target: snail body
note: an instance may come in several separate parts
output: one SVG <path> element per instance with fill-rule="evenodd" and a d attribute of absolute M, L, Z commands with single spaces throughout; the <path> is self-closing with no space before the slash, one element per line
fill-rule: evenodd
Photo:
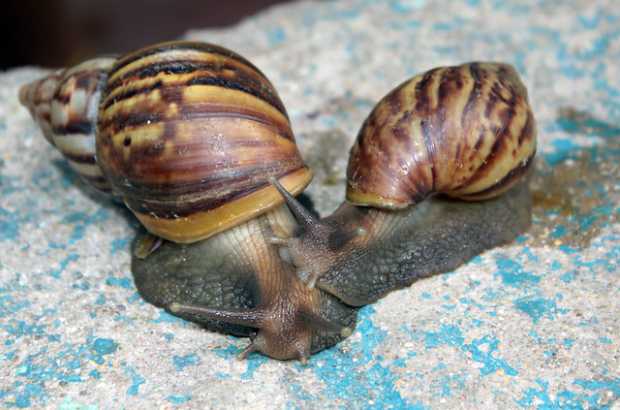
<path fill-rule="evenodd" d="M 364 123 L 351 150 L 347 170 L 347 200 L 331 215 L 321 220 L 307 217 L 295 236 L 286 240 L 286 249 L 300 276 L 312 287 L 318 281 L 320 287 L 353 306 L 370 303 L 391 290 L 408 285 L 416 278 L 452 269 L 484 250 L 512 240 L 529 226 L 531 206 L 527 190 L 519 187 L 508 197 L 501 196 L 523 180 L 532 164 L 536 149 L 536 126 L 524 86 L 512 66 L 496 63 L 468 63 L 460 66 L 436 68 L 406 81 L 385 96 L 374 108 Z M 421 206 L 423 200 L 433 196 L 454 198 L 464 201 L 482 201 L 478 203 L 434 201 Z M 308 213 L 289 195 L 286 202 L 300 214 Z M 435 255 L 434 263 L 429 263 L 423 255 Z M 403 272 L 398 280 L 391 280 L 396 272 Z"/>
<path fill-rule="evenodd" d="M 333 344 L 350 333 L 355 321 L 355 310 L 317 289 L 310 289 L 298 279 L 292 266 L 283 262 L 268 240 L 276 231 L 286 235 L 293 220 L 283 204 L 284 200 L 270 181 L 277 181 L 296 195 L 311 181 L 312 173 L 304 164 L 296 145 L 286 110 L 273 86 L 261 71 L 240 55 L 213 44 L 179 41 L 154 45 L 114 59 L 96 59 L 66 70 L 61 70 L 23 87 L 19 98 L 42 128 L 46 137 L 70 162 L 75 160 L 79 151 L 100 174 L 103 189 L 122 199 L 151 234 L 170 241 L 156 251 L 162 242 L 151 235 L 141 236 L 136 242 L 132 267 L 138 289 L 145 299 L 174 313 L 214 328 L 245 335 L 250 326 L 254 341 L 245 353 L 256 350 L 278 359 L 298 358 L 304 360 L 313 352 Z M 199 253 L 196 257 L 173 257 L 191 253 L 190 249 Z M 187 303 L 200 304 L 200 314 L 190 307 Z M 58 144 L 66 133 L 73 138 Z M 80 135 L 74 135 L 75 124 L 79 124 Z"/>
<path fill-rule="evenodd" d="M 436 69 L 403 83 L 378 103 L 360 130 L 349 161 L 347 199 L 333 214 L 320 219 L 294 199 L 310 181 L 312 174 L 299 155 L 286 111 L 271 83 L 256 67 L 235 53 L 209 43 L 175 42 L 154 45 L 105 63 L 88 78 L 96 77 L 86 112 L 95 149 L 92 162 L 102 174 L 103 187 L 122 199 L 150 233 L 135 240 L 131 267 L 138 290 L 147 301 L 214 330 L 250 337 L 253 341 L 241 355 L 256 351 L 277 359 L 306 359 L 313 353 L 330 346 L 350 335 L 355 325 L 356 308 L 428 275 L 451 270 L 488 248 L 508 242 L 529 227 L 531 203 L 525 178 L 535 152 L 535 124 L 525 89 L 512 68 L 503 64 L 475 63 Z M 41 125 L 48 140 L 58 146 L 47 127 L 55 98 L 63 104 L 71 100 L 55 89 L 70 69 L 24 87 L 19 96 Z"/>

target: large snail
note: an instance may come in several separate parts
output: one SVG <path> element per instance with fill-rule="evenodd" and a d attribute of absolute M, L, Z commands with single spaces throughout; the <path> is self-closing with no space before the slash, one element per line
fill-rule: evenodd
<path fill-rule="evenodd" d="M 258 69 L 239 55 L 215 45 L 190 42 L 170 42 L 149 47 L 116 59 L 97 59 L 54 74 L 22 88 L 19 98 L 42 128 L 48 140 L 62 151 L 85 179 L 121 198 L 152 234 L 168 240 L 161 241 L 148 234 L 135 241 L 131 268 L 140 294 L 151 303 L 216 330 L 253 338 L 242 357 L 255 350 L 274 358 L 307 360 L 310 354 L 334 344 L 351 333 L 359 306 L 376 300 L 389 291 L 411 284 L 415 279 L 454 268 L 485 249 L 510 241 L 530 225 L 530 199 L 526 184 L 517 182 L 530 166 L 535 150 L 535 127 L 526 92 L 513 69 L 503 64 L 475 63 L 429 71 L 406 82 L 380 101 L 364 124 L 352 150 L 348 170 L 347 202 L 326 218 L 318 219 L 294 199 L 312 179 L 298 152 L 286 111 L 272 85 Z M 419 202 L 434 194 L 443 194 L 473 202 L 435 197 Z"/>

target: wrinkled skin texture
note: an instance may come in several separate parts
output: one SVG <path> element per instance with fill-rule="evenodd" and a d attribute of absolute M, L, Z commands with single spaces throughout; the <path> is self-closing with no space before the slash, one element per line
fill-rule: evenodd
<path fill-rule="evenodd" d="M 132 262 L 132 269 L 137 287 L 143 298 L 157 306 L 167 308 L 179 316 L 201 324 L 209 329 L 254 338 L 250 351 L 258 351 L 278 359 L 306 359 L 311 354 L 333 345 L 351 332 L 355 324 L 356 309 L 344 304 L 331 295 L 316 289 L 309 289 L 297 276 L 292 266 L 281 261 L 276 248 L 265 240 L 271 233 L 268 217 L 263 216 L 207 240 L 191 244 L 180 244 L 165 242 L 156 250 L 144 259 L 134 256 Z M 210 312 L 200 313 L 171 309 L 172 303 L 202 308 L 211 308 Z"/>
<path fill-rule="evenodd" d="M 526 184 L 522 183 L 498 198 L 475 203 L 435 198 L 403 211 L 382 211 L 343 204 L 333 215 L 298 228 L 286 245 L 269 243 L 270 230 L 264 227 L 250 234 L 224 234 L 189 246 L 166 242 L 144 260 L 134 257 L 132 268 L 140 294 L 148 301 L 158 306 L 167 307 L 174 303 L 251 312 L 261 307 L 275 314 L 268 325 L 257 327 L 237 324 L 197 314 L 174 313 L 217 331 L 255 338 L 256 350 L 278 359 L 305 358 L 309 355 L 339 342 L 346 334 L 335 331 L 340 326 L 354 327 L 356 307 L 371 303 L 393 290 L 408 286 L 418 279 L 454 269 L 485 250 L 509 242 L 529 227 L 531 219 L 531 198 Z M 285 246 L 292 255 L 294 264 L 309 271 L 318 266 L 325 266 L 315 288 L 307 287 L 299 278 L 293 265 L 286 262 L 278 254 L 278 246 Z M 317 230 L 329 239 L 323 240 L 307 233 Z M 267 268 L 255 262 L 255 257 L 264 258 Z M 362 234 L 350 233 L 363 227 Z M 267 335 L 259 340 L 253 334 Z"/>
<path fill-rule="evenodd" d="M 418 279 L 453 270 L 487 249 L 510 242 L 531 224 L 531 198 L 528 188 L 523 184 L 496 199 L 470 203 L 446 199 L 431 199 L 409 209 L 390 213 L 345 205 L 339 212 L 340 218 L 348 221 L 344 225 L 350 229 L 361 223 L 366 225 L 369 237 L 365 246 L 357 246 L 353 243 L 344 245 L 335 252 L 339 255 L 331 257 L 335 261 L 318 282 L 318 287 L 333 294 L 349 305 L 360 306 L 374 302 L 391 291 L 408 286 Z"/>

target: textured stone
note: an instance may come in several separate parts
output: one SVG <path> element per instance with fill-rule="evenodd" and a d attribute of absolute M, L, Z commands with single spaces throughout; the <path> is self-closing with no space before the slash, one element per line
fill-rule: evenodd
<path fill-rule="evenodd" d="M 533 229 L 513 244 L 484 253 L 456 271 L 419 282 L 361 310 L 358 327 L 348 340 L 313 357 L 306 368 L 295 362 L 281 363 L 254 354 L 244 363 L 233 359 L 247 341 L 207 332 L 143 302 L 136 293 L 129 269 L 129 245 L 138 224 L 127 210 L 88 194 L 64 161 L 44 139 L 17 100 L 18 86 L 43 74 L 44 70 L 23 68 L 0 75 L 0 407 L 105 408 L 309 408 L 322 407 L 383 408 L 617 408 L 620 395 L 620 207 L 620 12 L 615 1 L 470 1 L 459 2 L 346 0 L 337 2 L 302 2 L 275 8 L 225 30 L 191 31 L 187 37 L 221 44 L 243 54 L 261 68 L 274 83 L 288 109 L 302 152 L 317 175 L 307 192 L 321 213 L 332 211 L 343 196 L 347 152 L 363 120 L 378 99 L 406 78 L 435 66 L 475 60 L 496 60 L 514 64 L 528 87 L 539 127 L 539 158 L 532 188 L 536 204 Z"/>

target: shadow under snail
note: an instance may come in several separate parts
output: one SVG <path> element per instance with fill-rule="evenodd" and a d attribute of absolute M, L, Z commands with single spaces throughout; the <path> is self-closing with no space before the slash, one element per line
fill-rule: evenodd
<path fill-rule="evenodd" d="M 474 63 L 434 69 L 406 81 L 381 100 L 365 121 L 351 151 L 347 173 L 347 199 L 331 216 L 316 218 L 294 198 L 308 185 L 313 175 L 300 158 L 285 108 L 272 85 L 260 70 L 238 54 L 211 44 L 180 41 L 154 45 L 117 58 L 94 59 L 27 85 L 20 90 L 20 101 L 27 106 L 48 140 L 64 154 L 72 167 L 90 184 L 121 199 L 150 232 L 135 240 L 131 267 L 138 290 L 147 301 L 214 330 L 252 338 L 242 357 L 255 350 L 273 358 L 307 360 L 311 354 L 333 345 L 350 335 L 355 325 L 357 308 L 428 275 L 452 270 L 482 251 L 511 241 L 530 225 L 530 196 L 525 177 L 536 152 L 536 127 L 525 89 L 512 66 L 493 63 Z"/>

